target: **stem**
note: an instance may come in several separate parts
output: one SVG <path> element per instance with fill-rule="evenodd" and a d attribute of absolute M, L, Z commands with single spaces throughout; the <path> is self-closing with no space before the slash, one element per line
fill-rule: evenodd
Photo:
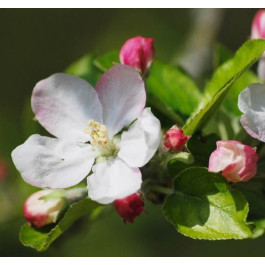
<path fill-rule="evenodd" d="M 156 185 L 154 185 L 151 187 L 152 189 L 153 190 L 167 195 L 172 194 L 173 190 L 173 189 L 160 186 Z"/>

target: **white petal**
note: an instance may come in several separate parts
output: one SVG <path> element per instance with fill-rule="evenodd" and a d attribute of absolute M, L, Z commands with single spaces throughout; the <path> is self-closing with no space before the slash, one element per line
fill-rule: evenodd
<path fill-rule="evenodd" d="M 247 88 L 245 89 L 239 94 L 238 103 L 239 110 L 244 113 L 241 117 L 241 124 L 245 129 L 251 136 L 260 140 L 261 141 L 265 142 L 265 85 L 257 84 L 252 84 Z"/>
<path fill-rule="evenodd" d="M 155 153 L 159 145 L 161 136 L 161 129 L 160 122 L 151 112 L 150 108 L 146 108 L 136 122 L 130 127 L 128 131 L 122 133 L 121 137 L 120 150 L 118 156 L 124 160 L 129 166 L 136 167 L 141 167 L 147 163 L 152 157 Z"/>
<path fill-rule="evenodd" d="M 111 137 L 120 131 L 123 127 L 128 125 L 137 118 L 141 113 L 145 105 L 146 98 L 146 94 L 143 81 L 139 73 L 133 68 L 129 66 L 123 65 L 115 65 L 102 76 L 96 85 L 96 89 L 101 103 L 103 107 L 103 122 L 107 127 L 109 136 Z"/>
<path fill-rule="evenodd" d="M 58 138 L 67 139 L 80 142 L 87 142 L 91 137 L 83 132 L 88 125 L 89 120 L 92 119 L 101 123 L 102 121 L 102 107 L 95 90 L 89 83 L 77 77 L 60 73 L 52 75 L 48 78 L 38 82 L 33 91 L 32 98 L 32 107 L 37 119 L 46 130 Z"/>
<path fill-rule="evenodd" d="M 12 153 L 12 158 L 16 167 L 20 172 L 24 180 L 31 185 L 43 188 L 47 187 L 52 188 L 66 188 L 77 184 L 85 178 L 89 173 L 93 164 L 96 154 L 93 150 L 91 145 L 60 140 L 55 138 L 45 137 L 38 135 L 31 135 L 25 143 L 17 147 Z"/>
<path fill-rule="evenodd" d="M 92 169 L 93 172 L 94 173 L 87 178 L 88 184 L 88 195 L 91 199 L 103 204 L 107 204 L 112 202 L 117 199 L 120 199 L 128 196 L 134 193 L 140 189 L 142 180 L 141 177 L 141 171 L 137 168 L 131 168 L 118 158 L 114 160 L 110 160 L 106 162 L 95 164 Z"/>

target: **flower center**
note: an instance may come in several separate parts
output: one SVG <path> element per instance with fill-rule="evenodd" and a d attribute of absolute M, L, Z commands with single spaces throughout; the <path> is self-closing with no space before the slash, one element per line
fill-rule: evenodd
<path fill-rule="evenodd" d="M 107 127 L 104 125 L 94 121 L 95 120 L 89 120 L 88 127 L 83 131 L 91 136 L 90 144 L 98 148 L 102 156 L 110 156 L 115 154 L 116 148 L 115 144 L 109 138 L 107 132 Z"/>

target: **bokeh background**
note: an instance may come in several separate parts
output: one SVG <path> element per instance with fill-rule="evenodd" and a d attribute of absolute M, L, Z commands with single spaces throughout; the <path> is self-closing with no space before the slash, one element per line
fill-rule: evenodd
<path fill-rule="evenodd" d="M 29 135 L 39 129 L 32 119 L 29 102 L 32 89 L 38 81 L 56 72 L 62 72 L 70 64 L 89 51 L 101 54 L 119 48 L 128 38 L 138 35 L 155 38 L 156 59 L 176 65 L 180 65 L 195 78 L 199 84 L 206 80 L 213 67 L 213 53 L 216 43 L 220 42 L 234 52 L 249 37 L 252 19 L 257 9 L 66 9 L 0 9 L 0 16 L 0 170 L 0 256 L 265 256 L 265 236 L 256 240 L 234 241 L 236 240 L 214 242 L 193 240 L 176 233 L 174 227 L 163 218 L 161 206 L 146 204 L 147 213 L 140 216 L 133 225 L 129 224 L 124 225 L 121 219 L 113 209 L 93 223 L 89 223 L 87 217 L 81 220 L 55 242 L 46 252 L 40 253 L 21 245 L 18 238 L 20 225 L 24 222 L 22 209 L 24 201 L 35 189 L 24 183 L 12 164 L 10 153 L 15 147 L 25 141 Z M 6 173 L 3 163 L 7 163 L 9 173 Z"/>

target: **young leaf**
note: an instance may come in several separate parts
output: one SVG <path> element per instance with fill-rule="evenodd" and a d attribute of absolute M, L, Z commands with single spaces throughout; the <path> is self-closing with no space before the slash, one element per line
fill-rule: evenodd
<path fill-rule="evenodd" d="M 95 66 L 99 68 L 100 70 L 104 72 L 108 70 L 110 68 L 115 64 L 120 62 L 119 59 L 119 51 L 113 51 L 111 52 L 110 52 L 101 56 L 96 57 L 94 61 Z"/>
<path fill-rule="evenodd" d="M 251 238 L 254 239 L 255 239 L 261 236 L 265 233 L 265 219 L 260 219 L 262 220 L 253 221 L 253 222 L 255 226 L 255 227 L 252 232 L 253 234 Z"/>
<path fill-rule="evenodd" d="M 23 224 L 21 228 L 19 237 L 22 244 L 26 246 L 31 247 L 39 251 L 45 251 L 51 244 L 55 240 L 63 233 L 77 220 L 86 214 L 90 214 L 90 217 L 94 219 L 100 212 L 104 208 L 96 203 L 86 198 L 70 205 L 70 206 L 60 221 L 54 227 L 49 226 L 38 229 L 32 226 L 27 223 Z"/>
<path fill-rule="evenodd" d="M 233 58 L 220 66 L 215 72 L 211 80 L 208 84 L 205 90 L 204 95 L 204 99 L 202 103 L 199 107 L 189 119 L 186 124 L 183 128 L 185 134 L 192 135 L 197 129 L 201 127 L 212 117 L 215 112 L 219 107 L 229 91 L 231 87 L 240 76 L 254 63 L 256 62 L 263 53 L 265 49 L 265 40 L 249 40 L 239 49 Z"/>
<path fill-rule="evenodd" d="M 186 236 L 196 239 L 218 240 L 223 239 L 240 239 L 249 238 L 252 234 L 250 229 L 245 223 L 248 212 L 248 205 L 244 196 L 238 190 L 232 190 L 225 179 L 219 174 L 208 172 L 207 168 L 197 167 L 193 167 L 182 171 L 175 179 L 175 190 L 173 194 L 167 197 L 164 206 L 164 213 L 167 219 L 174 225 L 178 232 Z"/>
<path fill-rule="evenodd" d="M 173 109 L 174 110 L 181 113 L 183 115 L 190 115 L 195 109 L 198 105 L 201 98 L 201 94 L 199 90 L 193 81 L 185 74 L 176 67 L 157 61 L 155 61 L 152 66 L 150 73 L 147 79 L 147 90 Z"/>
<path fill-rule="evenodd" d="M 251 70 L 247 70 L 235 83 L 232 87 L 228 97 L 224 100 L 224 107 L 228 112 L 232 113 L 237 116 L 241 116 L 242 114 L 239 110 L 237 104 L 239 93 L 249 85 L 249 84 L 254 83 L 259 81 L 259 80 L 256 74 L 254 74 Z M 215 63 L 216 67 L 218 67 L 225 62 L 232 58 L 233 56 L 232 52 L 224 46 L 220 44 L 216 47 L 215 59 Z"/>

